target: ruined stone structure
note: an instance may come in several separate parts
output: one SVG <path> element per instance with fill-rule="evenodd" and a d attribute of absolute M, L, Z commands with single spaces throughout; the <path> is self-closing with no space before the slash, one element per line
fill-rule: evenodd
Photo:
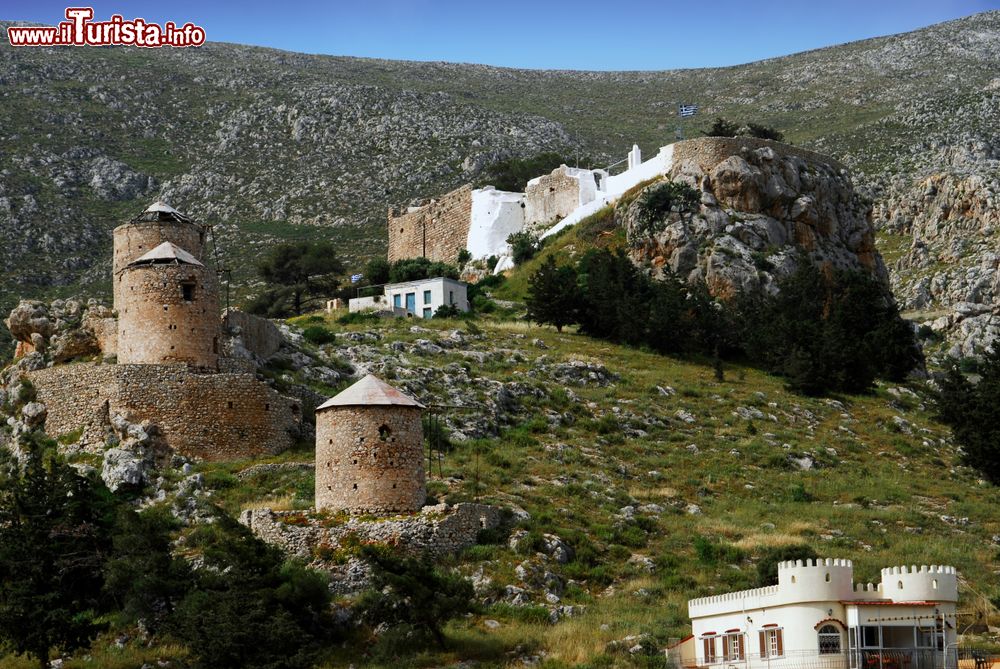
<path fill-rule="evenodd" d="M 552 223 L 565 217 L 580 206 L 593 200 L 596 195 L 596 183 L 592 171 L 567 167 L 563 165 L 548 174 L 529 180 L 525 190 L 525 225 L 529 227 Z"/>
<path fill-rule="evenodd" d="M 185 250 L 201 262 L 206 237 L 207 229 L 163 202 L 155 202 L 138 216 L 113 230 L 113 276 L 115 280 L 113 292 L 115 309 L 119 309 L 119 280 L 122 270 L 132 262 L 165 242 L 169 242 Z"/>
<path fill-rule="evenodd" d="M 388 223 L 388 260 L 392 262 L 406 258 L 425 257 L 433 261 L 454 263 L 461 249 L 466 248 L 472 212 L 472 186 L 466 185 L 417 207 L 409 207 L 405 211 L 395 210 L 389 212 Z"/>
<path fill-rule="evenodd" d="M 46 350 L 54 366 L 25 374 L 35 386 L 39 400 L 47 406 L 46 431 L 54 436 L 81 432 L 80 443 L 84 448 L 102 448 L 116 413 L 133 422 L 149 421 L 156 425 L 166 446 L 184 455 L 213 460 L 242 458 L 285 450 L 307 429 L 302 422 L 302 400 L 282 396 L 256 376 L 256 364 L 277 352 L 283 342 L 279 329 L 265 320 L 234 311 L 226 315 L 228 357 L 222 356 L 218 274 L 202 262 L 205 228 L 160 201 L 114 231 L 114 296 L 117 315 L 103 307 L 89 310 L 80 327 L 55 337 L 48 318 L 35 317 L 32 305 L 25 305 L 18 324 L 25 321 L 15 336 L 36 349 Z M 66 360 L 92 360 L 100 351 L 104 364 L 88 362 L 57 364 Z"/>
<path fill-rule="evenodd" d="M 290 447 L 302 426 L 301 402 L 282 395 L 257 379 L 254 374 L 230 373 L 198 374 L 180 365 L 153 365 L 77 363 L 52 367 L 25 374 L 37 390 L 37 399 L 47 406 L 46 432 L 55 437 L 81 430 L 81 445 L 98 446 L 105 440 L 112 416 L 118 413 L 137 423 L 147 419 L 156 424 L 166 444 L 180 453 L 209 460 L 225 460 L 246 458 L 267 453 L 278 453 Z"/>
<path fill-rule="evenodd" d="M 184 363 L 197 368 L 218 369 L 220 328 L 218 283 L 215 271 L 208 268 L 190 254 L 166 240 L 154 249 L 128 264 L 115 279 L 119 289 L 116 304 L 118 315 L 118 362 L 124 364 L 159 364 Z"/>
<path fill-rule="evenodd" d="M 247 509 L 240 514 L 239 521 L 266 542 L 280 547 L 288 554 L 308 562 L 314 560 L 321 547 L 337 547 L 347 535 L 353 535 L 364 542 L 387 543 L 415 555 L 427 553 L 436 558 L 450 555 L 476 544 L 478 534 L 481 530 L 497 528 L 504 522 L 502 510 L 495 506 L 477 503 L 460 503 L 453 506 L 445 504 L 423 507 L 419 514 L 373 520 L 350 516 L 341 524 L 332 524 L 329 519 L 313 519 L 299 511 L 274 511 L 270 509 Z"/>
<path fill-rule="evenodd" d="M 386 513 L 419 511 L 426 500 L 425 475 L 423 465 L 423 441 L 420 403 L 371 375 L 367 376 L 316 409 L 316 452 L 315 505 L 317 510 L 345 511 L 349 513 Z"/>

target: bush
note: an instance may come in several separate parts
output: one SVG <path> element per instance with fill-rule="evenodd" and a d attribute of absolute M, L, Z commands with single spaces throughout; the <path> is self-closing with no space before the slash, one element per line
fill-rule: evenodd
<path fill-rule="evenodd" d="M 816 551 L 808 545 L 770 547 L 764 549 L 757 561 L 757 576 L 756 587 L 763 587 L 777 584 L 778 577 L 777 566 L 780 561 L 814 559 L 818 557 Z"/>
<path fill-rule="evenodd" d="M 735 137 L 740 126 L 721 117 L 716 117 L 712 125 L 708 130 L 704 132 L 704 136 L 721 137 Z"/>
<path fill-rule="evenodd" d="M 514 192 L 524 192 L 527 182 L 531 179 L 551 172 L 567 162 L 559 154 L 552 152 L 545 152 L 526 159 L 514 158 L 496 162 L 486 168 L 481 185 L 492 185 L 499 190 Z"/>
<path fill-rule="evenodd" d="M 459 274 L 458 269 L 452 265 L 442 262 L 432 261 L 424 257 L 398 260 L 389 267 L 388 283 L 398 283 L 438 277 L 444 277 L 458 280 Z"/>
<path fill-rule="evenodd" d="M 458 251 L 457 257 L 457 264 L 461 267 L 465 265 L 472 260 L 472 255 L 467 249 L 463 248 Z"/>
<path fill-rule="evenodd" d="M 534 257 L 540 247 L 538 237 L 530 232 L 525 231 L 510 234 L 506 241 L 511 247 L 512 259 L 516 265 L 521 265 Z"/>
<path fill-rule="evenodd" d="M 316 325 L 304 329 L 302 334 L 304 339 L 309 342 L 316 345 L 321 345 L 333 342 L 336 338 L 333 332 L 329 331 L 325 327 Z"/>
<path fill-rule="evenodd" d="M 410 638 L 410 643 L 433 640 L 439 648 L 445 648 L 444 626 L 447 621 L 470 612 L 474 609 L 474 590 L 470 581 L 456 574 L 439 571 L 429 557 L 415 558 L 397 555 L 381 547 L 363 546 L 360 553 L 372 568 L 371 586 L 361 597 L 356 608 L 361 619 L 374 627 L 382 624 L 414 633 Z"/>
<path fill-rule="evenodd" d="M 178 605 L 166 626 L 167 631 L 189 647 L 197 668 L 237 667 L 279 669 L 306 669 L 315 665 L 323 649 L 334 637 L 327 578 L 298 564 L 284 562 L 279 550 L 262 542 L 233 520 L 220 515 L 215 532 L 206 537 L 204 552 L 205 569 L 196 571 L 197 583 Z"/>
<path fill-rule="evenodd" d="M 443 304 L 434 311 L 433 318 L 439 319 L 460 317 L 463 313 L 455 305 L 447 304 Z"/>
<path fill-rule="evenodd" d="M 700 191 L 683 182 L 664 181 L 649 188 L 641 195 L 638 204 L 637 232 L 639 237 L 654 235 L 662 230 L 667 217 L 675 207 L 681 214 L 695 212 L 699 208 L 701 195 Z"/>

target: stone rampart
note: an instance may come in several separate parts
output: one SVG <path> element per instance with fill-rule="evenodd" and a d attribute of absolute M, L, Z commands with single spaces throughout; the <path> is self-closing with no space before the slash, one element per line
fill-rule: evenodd
<path fill-rule="evenodd" d="M 134 422 L 148 420 L 158 425 L 167 446 L 184 455 L 211 460 L 229 460 L 280 452 L 290 447 L 301 426 L 301 406 L 299 401 L 282 396 L 252 374 L 240 373 L 198 374 L 182 366 L 78 363 L 26 373 L 37 390 L 38 400 L 48 408 L 46 431 L 54 437 L 83 428 L 83 444 L 92 446 L 104 441 L 111 416 L 118 412 Z"/>
<path fill-rule="evenodd" d="M 707 174 L 717 165 L 731 156 L 738 155 L 745 149 L 751 151 L 766 147 L 770 148 L 781 157 L 794 156 L 809 162 L 815 162 L 830 166 L 837 170 L 844 169 L 843 165 L 829 156 L 779 142 L 749 137 L 704 137 L 676 142 L 673 146 L 673 165 L 678 168 L 684 161 L 693 161 Z"/>
<path fill-rule="evenodd" d="M 284 340 L 281 331 L 269 320 L 234 309 L 229 309 L 223 317 L 223 328 L 231 334 L 239 329 L 239 335 L 245 348 L 262 360 L 267 359 L 279 350 Z"/>
<path fill-rule="evenodd" d="M 428 553 L 436 558 L 452 555 L 475 544 L 480 530 L 498 528 L 503 522 L 503 510 L 494 506 L 476 503 L 460 503 L 454 506 L 444 504 L 424 507 L 419 513 L 378 519 L 366 519 L 362 517 L 345 517 L 342 521 L 301 511 L 273 511 L 269 509 L 249 509 L 242 512 L 238 520 L 264 541 L 279 547 L 288 554 L 322 566 L 322 551 L 335 551 L 341 548 L 343 540 L 349 536 L 363 543 L 375 543 L 393 545 L 410 554 Z"/>
<path fill-rule="evenodd" d="M 465 185 L 419 207 L 401 211 L 390 211 L 388 218 L 388 262 L 409 258 L 426 257 L 431 260 L 452 263 L 456 261 L 460 250 L 467 247 L 467 243 L 472 212 L 472 186 Z"/>

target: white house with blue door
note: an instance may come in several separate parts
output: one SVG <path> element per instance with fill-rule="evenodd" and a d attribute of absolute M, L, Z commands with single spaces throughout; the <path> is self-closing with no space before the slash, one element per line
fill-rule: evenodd
<path fill-rule="evenodd" d="M 956 607 L 959 592 L 956 569 L 949 566 L 902 566 L 882 569 L 880 584 L 854 584 L 852 562 L 840 559 L 821 559 L 778 563 L 778 585 L 689 600 L 692 635 L 668 651 L 674 666 L 691 668 L 754 669 L 957 669 Z"/>
<path fill-rule="evenodd" d="M 440 306 L 451 305 L 463 312 L 469 311 L 469 303 L 467 297 L 467 283 L 443 277 L 434 278 L 384 285 L 382 295 L 352 299 L 349 303 L 350 312 L 369 311 L 391 312 L 398 316 L 431 318 Z"/>

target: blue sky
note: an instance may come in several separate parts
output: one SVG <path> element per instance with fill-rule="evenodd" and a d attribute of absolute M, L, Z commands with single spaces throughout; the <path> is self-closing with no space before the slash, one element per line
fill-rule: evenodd
<path fill-rule="evenodd" d="M 207 29 L 208 40 L 260 45 L 302 52 L 400 59 L 483 63 L 515 67 L 616 70 L 631 69 L 649 70 L 732 65 L 865 38 L 901 32 L 999 7 L 1000 0 L 850 0 L 843 2 L 736 0 L 639 1 L 615 0 L 456 1 L 408 0 L 337 0 L 275 3 L 252 0 L 230 3 L 207 0 L 118 0 L 114 2 L 94 0 L 95 18 L 102 20 L 117 12 L 127 19 L 141 17 L 158 23 L 191 21 Z M 0 19 L 16 19 L 52 24 L 62 20 L 66 3 L 47 0 L 1 0 Z"/>

